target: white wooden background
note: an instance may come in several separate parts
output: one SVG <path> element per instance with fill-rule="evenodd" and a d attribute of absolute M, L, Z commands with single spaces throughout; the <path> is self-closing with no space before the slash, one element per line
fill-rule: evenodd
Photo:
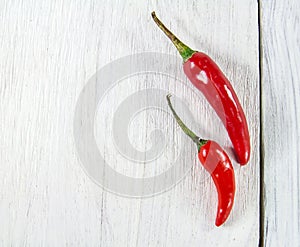
<path fill-rule="evenodd" d="M 262 1 L 261 7 L 262 25 L 262 41 L 263 45 L 262 50 L 262 106 L 263 144 L 262 148 L 264 181 L 263 180 L 264 223 L 264 240 L 265 246 L 300 246 L 300 187 L 299 183 L 300 171 L 299 147 L 300 135 L 300 74 L 299 70 L 300 66 L 299 58 L 300 54 L 300 1 Z"/>
<path fill-rule="evenodd" d="M 299 127 L 299 66 L 299 1 L 256 1 L 252 0 L 234 1 L 164 1 L 96 1 L 56 0 L 38 1 L 22 0 L 16 1 L 0 0 L 0 7 L 0 117 L 0 220 L 0 246 L 225 246 L 256 246 L 260 244 L 267 246 L 299 246 L 299 168 L 298 145 L 300 132 Z M 75 147 L 73 133 L 73 122 L 75 106 L 80 93 L 90 77 L 103 66 L 123 56 L 148 51 L 177 55 L 176 51 L 151 20 L 150 14 L 152 10 L 184 41 L 192 47 L 208 53 L 221 67 L 231 81 L 244 107 L 250 130 L 252 149 L 251 160 L 248 166 L 241 168 L 234 162 L 237 184 L 236 201 L 230 217 L 224 226 L 217 228 L 213 225 L 216 211 L 217 197 L 213 184 L 203 169 L 196 166 L 197 158 L 192 148 L 186 148 L 186 161 L 195 163 L 191 172 L 179 183 L 167 192 L 145 199 L 126 198 L 107 192 L 90 180 L 82 168 Z M 222 125 L 199 92 L 192 96 L 185 88 L 188 83 L 169 86 L 160 75 L 145 77 L 141 76 L 121 81 L 110 91 L 99 106 L 95 130 L 98 143 L 107 147 L 103 151 L 114 169 L 129 176 L 154 175 L 168 168 L 155 161 L 151 166 L 136 166 L 118 157 L 110 140 L 111 116 L 122 99 L 139 90 L 154 87 L 168 90 L 184 100 L 200 125 L 192 127 L 197 133 L 216 140 L 226 148 L 231 145 Z M 145 149 L 147 131 L 153 127 L 148 115 L 152 114 L 159 125 L 175 131 L 164 130 L 174 143 L 180 131 L 170 115 L 144 111 L 137 118 L 128 134 L 139 149 Z M 175 74 L 182 73 L 180 65 Z"/>

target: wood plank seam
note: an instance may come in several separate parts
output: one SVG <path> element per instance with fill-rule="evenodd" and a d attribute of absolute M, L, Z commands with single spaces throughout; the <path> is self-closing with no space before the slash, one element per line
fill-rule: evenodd
<path fill-rule="evenodd" d="M 260 219 L 259 226 L 259 246 L 264 246 L 264 191 L 264 147 L 263 142 L 264 144 L 263 135 L 263 120 L 262 116 L 263 112 L 262 105 L 262 80 L 263 66 L 262 39 L 262 19 L 261 4 L 261 0 L 257 0 L 258 6 L 258 46 L 259 62 L 258 60 L 259 70 L 258 68 L 259 73 L 258 77 L 259 81 L 259 92 L 260 96 L 259 98 L 260 110 L 259 114 L 260 118 L 260 126 L 259 139 L 260 139 L 259 143 L 260 147 L 259 146 L 260 155 L 259 153 L 260 159 L 260 164 L 259 168 L 260 170 L 259 201 L 259 216 L 260 214 L 259 221 Z"/>

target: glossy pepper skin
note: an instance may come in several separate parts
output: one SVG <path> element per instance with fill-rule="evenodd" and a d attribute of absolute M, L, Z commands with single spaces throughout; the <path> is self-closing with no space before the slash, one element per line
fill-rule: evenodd
<path fill-rule="evenodd" d="M 208 172 L 210 173 L 215 185 L 218 192 L 218 206 L 216 220 L 214 225 L 219 226 L 225 222 L 229 215 L 231 211 L 234 202 L 235 188 L 235 177 L 233 168 L 229 158 L 225 151 L 220 147 L 220 145 L 213 141 L 206 141 L 208 142 L 201 147 L 198 153 L 198 157 L 201 163 Z"/>
<path fill-rule="evenodd" d="M 235 190 L 235 176 L 233 167 L 229 158 L 225 151 L 216 142 L 209 140 L 205 140 L 201 139 L 190 130 L 186 126 L 182 121 L 175 111 L 171 103 L 170 99 L 171 95 L 168 95 L 167 98 L 168 104 L 177 122 L 181 128 L 196 144 L 198 148 L 198 157 L 200 162 L 204 167 L 211 175 L 218 193 L 218 205 L 217 214 L 215 222 L 215 225 L 218 226 L 222 225 L 227 219 L 231 211 L 234 202 Z"/>
<path fill-rule="evenodd" d="M 163 32 L 168 36 L 175 46 L 184 60 L 183 67 L 185 73 L 189 79 L 197 89 L 201 91 L 215 111 L 223 123 L 227 131 L 233 145 L 237 157 L 237 161 L 242 165 L 247 164 L 250 158 L 250 138 L 247 123 L 244 112 L 236 94 L 231 84 L 216 63 L 207 55 L 201 52 L 194 51 L 184 44 L 173 34 L 168 30 L 160 20 L 156 17 L 155 12 L 152 12 L 153 19 Z"/>
<path fill-rule="evenodd" d="M 229 81 L 222 72 L 214 61 L 210 57 L 205 54 L 200 52 L 196 52 L 183 64 L 184 72 L 196 88 L 200 90 L 203 93 L 207 100 L 214 109 L 226 128 L 236 153 L 238 161 L 241 165 L 245 165 L 249 161 L 250 155 L 250 138 L 246 118 L 236 94 Z"/>

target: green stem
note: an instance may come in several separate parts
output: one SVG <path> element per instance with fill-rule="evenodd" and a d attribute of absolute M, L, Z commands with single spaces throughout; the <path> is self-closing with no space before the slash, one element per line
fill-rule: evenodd
<path fill-rule="evenodd" d="M 154 21 L 158 26 L 166 35 L 172 42 L 175 46 L 179 52 L 182 57 L 185 63 L 196 51 L 193 50 L 186 45 L 182 42 L 166 27 L 157 17 L 154 11 L 151 14 Z"/>
<path fill-rule="evenodd" d="M 171 110 L 176 121 L 186 135 L 188 135 L 196 144 L 198 148 L 199 151 L 201 147 L 202 146 L 207 143 L 207 140 L 201 139 L 192 131 L 184 124 L 180 117 L 179 117 L 174 109 L 170 100 L 171 94 L 169 94 L 166 96 L 168 104 Z"/>

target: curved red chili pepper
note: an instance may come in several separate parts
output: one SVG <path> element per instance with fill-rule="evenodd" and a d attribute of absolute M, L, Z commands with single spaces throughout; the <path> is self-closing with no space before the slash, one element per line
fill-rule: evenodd
<path fill-rule="evenodd" d="M 216 220 L 215 222 L 216 226 L 220 226 L 225 222 L 228 217 L 233 205 L 234 200 L 235 188 L 235 180 L 234 171 L 232 165 L 228 156 L 225 152 L 220 146 L 220 145 L 213 141 L 209 141 L 201 147 L 198 154 L 199 159 L 202 164 L 205 168 L 211 175 L 218 192 L 218 207 Z"/>
<path fill-rule="evenodd" d="M 244 165 L 249 161 L 250 155 L 250 140 L 247 122 L 243 110 L 236 94 L 232 86 L 229 81 L 214 61 L 207 55 L 201 52 L 194 51 L 184 44 L 173 34 L 164 25 L 156 16 L 154 11 L 152 13 L 153 19 L 160 28 L 170 39 L 178 50 L 184 61 L 183 68 L 185 73 L 194 86 L 202 92 L 210 104 L 214 109 L 226 128 L 236 153 L 238 162 L 242 165 Z"/>
<path fill-rule="evenodd" d="M 234 202 L 235 190 L 235 176 L 233 167 L 229 158 L 225 151 L 216 142 L 209 140 L 205 140 L 201 139 L 190 130 L 182 121 L 175 111 L 171 103 L 170 99 L 171 95 L 168 95 L 167 98 L 168 104 L 177 122 L 183 131 L 197 144 L 198 150 L 198 157 L 201 163 L 208 172 L 210 173 L 216 187 L 218 194 L 218 206 L 216 219 L 215 223 L 216 227 L 221 225 L 225 222 L 229 215 L 231 211 Z"/>

